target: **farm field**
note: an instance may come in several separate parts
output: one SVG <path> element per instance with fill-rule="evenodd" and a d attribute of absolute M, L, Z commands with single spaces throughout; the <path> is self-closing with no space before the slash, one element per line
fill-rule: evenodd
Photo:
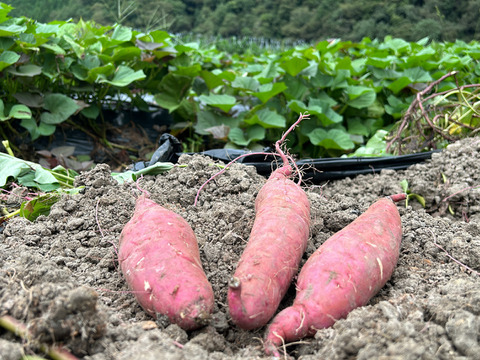
<path fill-rule="evenodd" d="M 11 16 L 12 7 L 0 2 L 0 311 L 0 359 L 12 360 L 241 359 L 268 359 L 264 347 L 292 359 L 477 359 L 480 352 L 480 42 L 443 42 L 427 37 L 412 42 L 392 36 L 346 40 L 335 38 L 314 42 L 256 42 L 247 37 L 212 38 L 129 27 L 118 23 L 107 27 L 84 19 L 42 23 L 31 18 Z M 275 314 L 291 306 L 304 278 L 296 272 L 323 243 L 362 215 L 377 200 L 392 194 L 408 197 L 388 207 L 391 229 L 385 230 L 393 240 L 401 238 L 399 259 L 391 278 L 371 300 L 325 329 L 314 329 L 315 335 L 277 348 L 272 345 L 280 336 L 267 328 L 273 303 L 281 302 Z M 136 247 L 141 234 L 175 234 L 173 223 L 183 235 L 162 245 L 167 258 L 185 260 L 182 265 L 162 265 L 173 271 L 167 294 L 189 302 L 191 292 L 198 310 L 192 324 L 181 307 L 176 315 L 187 331 L 172 323 L 165 314 L 155 319 L 148 314 L 172 308 L 162 303 L 151 310 L 150 283 L 128 267 L 143 268 L 150 250 L 127 262 L 120 254 Z M 259 279 L 248 266 L 258 266 L 262 246 L 254 249 L 235 271 L 249 238 L 268 239 L 267 250 L 280 251 L 259 284 L 269 295 L 246 304 L 239 294 L 251 294 L 239 279 Z M 122 233 L 134 213 L 136 201 L 142 194 L 185 219 L 187 224 L 169 211 L 158 211 L 156 222 L 144 217 Z M 175 275 L 187 273 L 187 266 L 202 280 L 203 290 L 182 291 Z M 383 255 L 362 256 L 365 263 L 372 260 L 382 286 L 392 267 L 379 258 Z M 399 161 L 423 156 L 429 159 L 399 170 L 383 169 L 384 164 L 372 160 Z M 238 162 L 229 166 L 204 154 L 239 153 L 247 165 Z M 266 188 L 265 167 L 272 170 L 283 160 L 284 166 Z M 345 288 L 352 284 L 355 294 L 371 293 L 376 281 L 357 289 L 351 275 Z M 329 164 L 331 180 L 320 176 L 316 163 Z M 302 331 L 312 324 L 307 315 L 293 330 Z M 341 271 L 322 269 L 328 284 Z M 284 270 L 289 275 L 274 285 L 272 279 Z M 363 174 L 337 179 L 342 170 Z M 283 249 L 281 239 L 292 240 L 290 252 Z M 341 161 L 351 164 L 347 169 L 335 167 Z M 360 226 L 376 233 L 379 226 Z M 404 233 L 400 237 L 397 208 Z M 156 275 L 161 271 L 156 268 L 145 271 Z M 243 157 L 248 152 L 257 152 L 256 157 Z M 142 309 L 134 295 L 144 300 Z M 198 241 L 198 253 L 190 225 Z M 262 170 L 247 163 L 262 164 Z M 120 247 L 126 237 L 130 245 Z"/>
<path fill-rule="evenodd" d="M 196 359 L 264 359 L 262 344 L 265 328 L 253 331 L 242 331 L 231 323 L 226 305 L 227 285 L 249 235 L 254 216 L 253 199 L 265 180 L 252 168 L 237 163 L 202 190 L 197 206 L 192 206 L 199 186 L 218 170 L 210 158 L 184 155 L 179 161 L 186 167 L 176 167 L 166 173 L 142 178 L 138 184 L 150 193 L 153 200 L 183 216 L 191 225 L 199 240 L 201 261 L 215 293 L 215 305 L 210 325 L 190 332 L 163 321 L 154 321 L 138 305 L 120 273 L 115 251 L 121 230 L 132 215 L 138 190 L 131 184 L 120 185 L 112 179 L 108 166 L 101 164 L 77 177 L 75 185 L 85 185 L 83 193 L 64 197 L 53 206 L 48 216 L 40 216 L 33 222 L 17 217 L 10 220 L 0 235 L 0 312 L 14 317 L 30 329 L 33 338 L 26 342 L 4 329 L 0 333 L 0 351 L 4 359 L 21 359 L 23 355 L 42 354 L 37 345 L 39 340 L 48 344 L 54 339 L 77 357 L 94 360 L 143 358 Z M 450 145 L 440 153 L 433 154 L 432 159 L 401 171 L 386 170 L 381 173 L 328 182 L 319 186 L 304 183 L 311 206 L 311 235 L 302 262 L 324 241 L 359 216 L 369 205 L 382 196 L 402 192 L 400 181 L 407 180 L 410 191 L 425 197 L 425 209 L 415 199 L 397 204 L 402 220 L 403 234 L 399 262 L 390 281 L 367 305 L 351 312 L 346 319 L 340 320 L 331 328 L 319 330 L 314 337 L 287 347 L 288 354 L 296 359 L 378 359 L 391 358 L 414 359 L 476 359 L 479 350 L 478 335 L 480 292 L 480 170 L 480 139 L 473 137 Z M 295 291 L 292 285 L 279 308 L 291 305 Z M 18 201 L 12 195 L 9 201 Z"/>

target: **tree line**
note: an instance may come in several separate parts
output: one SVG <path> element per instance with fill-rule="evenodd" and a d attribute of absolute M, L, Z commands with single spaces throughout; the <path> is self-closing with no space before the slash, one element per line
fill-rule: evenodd
<path fill-rule="evenodd" d="M 175 33 L 186 33 L 225 37 L 250 37 L 274 39 L 302 40 L 312 42 L 330 38 L 340 38 L 344 40 L 358 41 L 365 37 L 382 39 L 387 35 L 402 38 L 408 41 L 416 41 L 427 36 L 431 39 L 439 41 L 472 40 L 480 40 L 480 0 L 358 0 L 354 1 L 340 0 L 182 0 L 8 0 L 3 2 L 16 8 L 11 14 L 15 16 L 26 16 L 42 22 L 72 19 L 76 21 L 81 18 L 94 21 L 103 25 L 119 23 L 139 29 L 148 31 L 160 29 Z"/>

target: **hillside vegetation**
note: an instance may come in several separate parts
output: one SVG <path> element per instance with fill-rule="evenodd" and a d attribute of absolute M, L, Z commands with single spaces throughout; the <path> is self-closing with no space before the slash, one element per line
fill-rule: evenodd
<path fill-rule="evenodd" d="M 16 8 L 11 15 L 31 17 L 43 22 L 73 18 L 76 22 L 81 18 L 103 24 L 121 23 L 138 29 L 150 31 L 156 29 L 166 30 L 172 33 L 194 33 L 208 36 L 237 37 L 250 37 L 276 39 L 300 39 L 312 42 L 334 37 L 344 40 L 359 41 L 365 37 L 382 39 L 387 35 L 402 38 L 408 41 L 416 41 L 427 36 L 431 39 L 441 41 L 454 41 L 458 39 L 467 41 L 480 39 L 480 32 L 478 18 L 480 14 L 480 0 L 451 1 L 447 0 L 399 0 L 395 1 L 379 0 L 359 0 L 355 1 L 339 0 L 267 0 L 263 1 L 245 0 L 161 0 L 44 0 L 40 1 L 24 0 L 10 0 L 5 2 Z"/>

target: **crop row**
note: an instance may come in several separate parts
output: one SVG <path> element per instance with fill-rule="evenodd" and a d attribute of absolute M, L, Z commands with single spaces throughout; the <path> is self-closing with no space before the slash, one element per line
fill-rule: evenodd
<path fill-rule="evenodd" d="M 156 106 L 168 110 L 173 119 L 172 132 L 208 137 L 210 145 L 246 148 L 258 148 L 269 144 L 297 118 L 299 113 L 308 112 L 311 116 L 290 137 L 289 148 L 303 156 L 385 155 L 384 135 L 398 122 L 416 94 L 432 82 L 454 70 L 458 72 L 455 79 L 449 77 L 437 85 L 436 91 L 446 91 L 465 84 L 476 84 L 480 75 L 480 45 L 476 42 L 437 43 L 424 39 L 414 43 L 391 37 L 380 40 L 364 39 L 359 43 L 337 40 L 321 41 L 314 45 L 303 45 L 275 53 L 251 54 L 231 54 L 220 51 L 213 45 L 201 47 L 198 42 L 184 43 L 165 31 L 140 32 L 121 25 L 101 26 L 92 22 L 55 21 L 44 25 L 26 17 L 13 18 L 8 15 L 11 8 L 0 2 L 0 133 L 5 139 L 15 128 L 11 122 L 17 122 L 33 139 L 53 134 L 57 126 L 66 121 L 85 121 L 91 124 L 102 121 L 102 110 L 115 99 L 128 99 L 127 105 L 148 111 L 152 106 L 145 99 L 153 98 Z"/>

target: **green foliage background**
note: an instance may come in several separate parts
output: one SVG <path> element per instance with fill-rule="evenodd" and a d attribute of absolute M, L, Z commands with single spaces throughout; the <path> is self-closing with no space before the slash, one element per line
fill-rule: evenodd
<path fill-rule="evenodd" d="M 379 38 L 389 35 L 411 41 L 416 41 L 427 36 L 432 40 L 447 41 L 480 39 L 480 31 L 478 18 L 480 14 L 480 0 L 464 0 L 460 1 L 442 0 L 315 0 L 214 0 L 127 0 L 119 1 L 121 7 L 120 15 L 118 10 L 118 0 L 8 0 L 4 2 L 17 8 L 12 12 L 12 16 L 27 16 L 43 22 L 72 19 L 77 21 L 81 18 L 103 24 L 111 24 L 120 20 L 124 25 L 148 31 L 154 28 L 166 30 L 172 33 L 191 33 L 227 37 L 231 36 L 276 39 L 301 39 L 312 42 L 334 37 L 344 40 L 359 41 L 364 37 Z M 123 20 L 121 15 L 127 16 Z"/>
<path fill-rule="evenodd" d="M 451 92 L 459 86 L 478 87 L 480 82 L 480 42 L 474 41 L 437 42 L 426 37 L 414 42 L 390 36 L 379 39 L 366 37 L 357 42 L 336 39 L 316 41 L 314 45 L 304 43 L 276 51 L 244 52 L 229 52 L 218 48 L 216 43 L 204 44 L 161 30 L 142 30 L 119 24 L 104 26 L 94 21 L 55 20 L 46 24 L 31 18 L 10 16 L 11 7 L 0 2 L 0 137 L 7 140 L 25 139 L 28 133 L 32 141 L 51 136 L 62 126 L 72 126 L 100 139 L 106 147 L 115 147 L 106 138 L 104 110 L 111 105 L 121 110 L 123 98 L 127 107 L 149 112 L 154 105 L 168 111 L 172 120 L 169 131 L 191 145 L 194 152 L 216 147 L 259 149 L 274 142 L 301 114 L 307 112 L 312 116 L 289 135 L 289 149 L 303 157 L 321 157 L 347 155 L 381 156 L 386 154 L 385 135 L 394 128 L 418 93 L 437 80 L 435 91 Z M 413 151 L 444 146 L 444 133 L 451 139 L 469 134 L 467 130 L 476 132 L 480 125 L 480 114 L 477 110 L 477 94 L 456 91 L 453 101 L 448 95 L 431 105 L 440 109 L 451 109 L 463 101 L 461 109 L 434 127 L 434 132 L 423 130 L 432 125 L 412 121 L 422 134 Z M 119 21 L 135 14 L 137 3 L 120 2 Z M 412 130 L 401 128 L 407 137 L 412 138 Z"/>

